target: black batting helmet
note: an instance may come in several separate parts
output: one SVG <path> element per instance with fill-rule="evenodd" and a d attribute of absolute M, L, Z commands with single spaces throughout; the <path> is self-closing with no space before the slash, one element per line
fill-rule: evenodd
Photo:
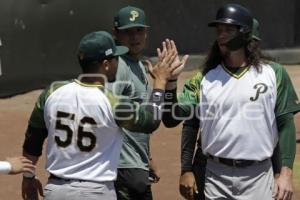
<path fill-rule="evenodd" d="M 252 32 L 251 31 L 252 29 L 253 19 L 252 15 L 248 9 L 238 4 L 226 4 L 217 11 L 216 19 L 209 23 L 208 26 L 213 27 L 211 26 L 215 26 L 220 23 L 227 24 L 236 25 L 240 27 L 240 31 L 244 33 Z"/>

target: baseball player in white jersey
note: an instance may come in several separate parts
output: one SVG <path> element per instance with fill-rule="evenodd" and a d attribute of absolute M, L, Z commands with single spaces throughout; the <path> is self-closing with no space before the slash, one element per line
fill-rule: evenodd
<path fill-rule="evenodd" d="M 176 56 L 176 51 L 165 52 L 163 59 L 156 64 L 153 68 L 156 79 L 154 81 L 154 89 L 150 96 L 149 104 L 141 106 L 125 98 L 121 99 L 113 96 L 111 92 L 106 90 L 104 86 L 106 81 L 111 82 L 115 80 L 118 63 L 118 56 L 127 52 L 129 48 L 122 46 L 116 46 L 112 37 L 109 33 L 102 31 L 89 33 L 81 39 L 79 46 L 78 58 L 83 74 L 78 79 L 54 83 L 40 95 L 30 118 L 23 147 L 24 156 L 29 158 L 35 165 L 42 152 L 43 142 L 47 137 L 46 168 L 50 175 L 49 180 L 44 189 L 45 200 L 53 200 L 70 199 L 74 200 L 91 199 L 112 200 L 116 199 L 116 195 L 113 182 L 116 178 L 117 168 L 122 141 L 122 133 L 120 127 L 137 132 L 141 131 L 151 133 L 159 126 L 160 120 L 153 116 L 159 113 L 164 94 L 164 89 L 168 78 L 172 76 L 172 71 L 177 68 L 170 66 Z M 38 199 L 38 181 L 33 174 L 26 174 L 23 179 L 22 195 L 24 199 Z"/>
<path fill-rule="evenodd" d="M 201 147 L 201 140 L 199 129 L 199 121 L 195 116 L 193 119 L 185 121 L 183 124 L 182 132 L 181 145 L 181 173 L 179 186 L 180 190 L 180 194 L 187 199 L 195 198 L 193 200 L 198 200 L 205 199 L 204 192 L 205 175 L 206 161 L 207 161 L 206 157 L 203 153 Z M 259 48 L 260 42 L 261 40 L 259 32 L 259 22 L 255 19 L 253 19 L 252 39 L 251 43 L 253 47 Z M 272 166 L 274 174 L 274 178 L 278 176 L 280 172 L 280 158 L 278 145 L 274 151 L 271 159 L 272 161 Z M 264 56 L 266 60 L 273 60 L 272 58 L 262 54 L 263 58 Z M 271 65 L 278 65 L 278 63 L 270 62 Z M 195 147 L 197 143 L 197 147 Z"/>
<path fill-rule="evenodd" d="M 208 158 L 207 162 L 205 180 L 205 199 L 281 199 L 292 199 L 292 169 L 295 153 L 295 127 L 292 115 L 300 111 L 300 104 L 290 79 L 284 68 L 278 64 L 270 64 L 262 58 L 258 49 L 251 45 L 251 32 L 253 19 L 248 9 L 236 4 L 227 4 L 218 10 L 216 19 L 208 25 L 216 28 L 217 39 L 212 48 L 205 62 L 204 69 L 185 84 L 183 92 L 178 99 L 180 104 L 176 104 L 176 83 L 167 86 L 170 90 L 166 91 L 168 98 L 164 100 L 172 103 L 165 107 L 163 121 L 167 127 L 172 127 L 178 124 L 184 117 L 189 118 L 196 115 L 200 121 L 201 145 L 203 152 Z M 279 140 L 281 167 L 280 174 L 274 189 L 274 178 L 270 159 Z"/>

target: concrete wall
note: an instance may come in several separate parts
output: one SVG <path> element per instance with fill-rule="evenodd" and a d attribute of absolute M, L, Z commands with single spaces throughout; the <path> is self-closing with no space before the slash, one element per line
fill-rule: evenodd
<path fill-rule="evenodd" d="M 76 57 L 77 46 L 80 39 L 84 34 L 96 30 L 111 30 L 115 13 L 122 7 L 130 4 L 144 9 L 146 13 L 150 27 L 147 48 L 144 55 L 151 56 L 155 55 L 155 50 L 166 37 L 176 40 L 180 53 L 198 54 L 205 53 L 215 38 L 214 29 L 207 27 L 207 23 L 215 17 L 216 10 L 222 5 L 234 1 L 214 0 L 167 0 L 161 1 L 155 0 L 151 1 L 143 0 L 135 1 L 101 0 L 0 0 L 0 37 L 1 41 L 0 52 L 1 69 L 0 84 L 0 97 L 10 96 L 21 92 L 46 86 L 51 81 L 75 77 L 80 71 Z M 300 8 L 300 1 L 292 0 L 263 0 L 257 1 L 243 0 L 238 2 L 252 10 L 253 14 L 261 23 L 262 46 L 267 49 L 296 47 L 300 45 L 300 27 L 299 12 L 294 11 Z"/>

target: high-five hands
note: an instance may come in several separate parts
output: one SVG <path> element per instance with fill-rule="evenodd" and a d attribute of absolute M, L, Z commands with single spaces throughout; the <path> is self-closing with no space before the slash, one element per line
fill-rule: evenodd
<path fill-rule="evenodd" d="M 165 45 L 166 45 L 163 49 L 163 51 L 165 47 L 167 50 L 170 49 L 174 50 L 176 54 L 176 56 L 171 65 L 172 67 L 176 67 L 176 68 L 172 73 L 172 75 L 169 80 L 176 80 L 180 74 L 183 70 L 185 66 L 187 60 L 189 56 L 187 55 L 183 56 L 181 60 L 180 60 L 177 49 L 175 42 L 172 40 L 166 39 Z M 163 52 L 158 48 L 157 51 L 159 59 L 160 58 Z"/>
<path fill-rule="evenodd" d="M 182 58 L 182 60 L 180 60 L 178 54 L 176 46 L 174 41 L 172 40 L 166 39 L 166 40 L 162 42 L 162 50 L 159 48 L 157 48 L 158 60 L 157 64 L 154 66 L 148 61 L 144 61 L 146 62 L 148 66 L 148 70 L 150 74 L 154 80 L 154 86 L 156 89 L 158 85 L 162 90 L 163 88 L 160 87 L 161 83 L 165 86 L 168 81 L 168 80 L 177 79 L 177 78 L 181 72 L 185 64 L 188 57 L 187 55 Z"/>

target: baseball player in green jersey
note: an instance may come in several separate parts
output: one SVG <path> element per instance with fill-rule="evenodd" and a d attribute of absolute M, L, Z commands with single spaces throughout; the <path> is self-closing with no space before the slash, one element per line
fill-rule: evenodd
<path fill-rule="evenodd" d="M 4 161 L 0 161 L 0 174 L 17 174 L 25 172 L 28 173 L 34 173 L 35 167 L 36 166 L 32 165 L 32 162 L 26 158 L 22 156 L 18 157 L 12 157 L 8 158 Z"/>
<path fill-rule="evenodd" d="M 201 144 L 199 128 L 199 121 L 195 116 L 193 119 L 184 121 L 182 130 L 181 147 L 181 174 L 179 184 L 180 191 L 181 195 L 187 199 L 191 199 L 198 200 L 205 199 L 204 193 L 205 173 L 206 161 L 207 161 L 206 157 L 203 153 L 201 148 Z M 259 43 L 261 39 L 259 35 L 259 22 L 255 19 L 253 19 L 252 40 L 251 42 L 252 46 L 258 46 L 255 48 L 259 48 Z M 279 156 L 278 148 L 274 148 L 278 151 L 274 151 L 272 158 L 272 164 L 274 176 L 279 175 L 280 171 L 280 167 Z M 268 57 L 264 55 L 265 59 Z M 268 60 L 272 60 L 269 57 Z"/>
<path fill-rule="evenodd" d="M 173 91 L 170 86 L 166 86 L 171 90 L 166 91 L 165 105 L 163 119 L 164 124 L 168 127 L 176 126 L 181 121 L 182 117 L 190 118 L 194 116 L 198 117 L 201 136 L 201 146 L 203 153 L 208 157 L 207 161 L 205 179 L 205 199 L 292 199 L 292 170 L 295 154 L 295 127 L 293 117 L 300 109 L 299 101 L 287 72 L 281 65 L 275 63 L 271 64 L 260 55 L 259 50 L 250 45 L 252 39 L 251 35 L 253 24 L 253 19 L 249 10 L 237 4 L 227 4 L 217 11 L 216 19 L 208 25 L 216 28 L 217 39 L 208 55 L 203 69 L 184 85 L 183 93 L 179 96 L 177 104 L 176 89 L 176 84 L 172 83 Z M 281 167 L 280 174 L 274 187 L 274 181 L 271 158 L 277 142 L 279 142 Z M 172 108 L 172 112 L 168 111 Z"/>
<path fill-rule="evenodd" d="M 138 7 L 127 6 L 118 11 L 114 19 L 114 27 L 113 32 L 117 43 L 128 47 L 129 51 L 127 54 L 120 56 L 116 82 L 115 82 L 112 90 L 115 94 L 128 96 L 133 100 L 140 103 L 147 101 L 147 97 L 152 90 L 147 78 L 146 68 L 142 62 L 142 51 L 144 50 L 146 43 L 148 25 L 146 23 L 146 17 L 144 11 Z M 124 136 L 118 169 L 118 174 L 116 182 L 116 188 L 118 200 L 152 200 L 151 184 L 149 178 L 149 168 L 153 162 L 150 157 L 150 151 L 149 147 L 150 139 L 150 135 L 142 131 L 138 134 L 134 132 L 124 129 Z M 154 180 L 159 181 L 159 176 L 154 169 Z M 126 80 L 129 84 L 125 84 Z"/>
<path fill-rule="evenodd" d="M 177 67 L 171 65 L 177 56 L 176 50 L 164 52 L 164 57 L 154 67 L 150 66 L 155 75 L 152 92 L 149 97 L 149 104 L 140 105 L 127 98 L 116 97 L 104 87 L 105 83 L 115 81 L 118 64 L 118 56 L 128 53 L 128 48 L 124 46 L 116 46 L 112 36 L 105 31 L 91 32 L 84 36 L 79 43 L 78 58 L 83 73 L 78 79 L 60 82 L 55 82 L 40 95 L 30 118 L 23 147 L 23 155 L 36 164 L 41 153 L 44 141 L 47 137 L 47 151 L 46 168 L 50 175 L 48 182 L 44 190 L 44 199 L 49 200 L 69 199 L 76 200 L 88 199 L 115 200 L 116 196 L 114 184 L 117 174 L 117 169 L 122 143 L 122 132 L 120 127 L 136 132 L 152 133 L 159 125 L 161 120 L 154 116 L 160 113 L 165 86 L 172 73 Z M 24 174 L 22 185 L 22 198 L 32 200 L 39 199 L 38 194 L 40 184 L 34 174 Z"/>
<path fill-rule="evenodd" d="M 119 60 L 119 65 L 116 83 L 114 83 L 112 87 L 115 94 L 129 96 L 132 100 L 143 103 L 147 102 L 147 97 L 151 92 L 152 89 L 148 82 L 146 71 L 146 68 L 142 61 L 142 52 L 145 48 L 148 26 L 146 22 L 146 17 L 144 12 L 142 9 L 130 6 L 128 6 L 119 10 L 114 19 L 114 35 L 117 43 L 128 47 L 129 51 L 126 55 L 122 55 Z M 116 183 L 117 195 L 119 200 L 127 199 L 134 200 L 152 200 L 151 183 L 157 182 L 160 178 L 154 162 L 150 155 L 150 138 L 149 134 L 142 132 L 138 134 L 124 129 L 124 137 L 118 169 L 118 175 Z M 175 63 L 185 63 L 187 57 L 181 60 L 177 57 Z M 125 82 L 129 82 L 129 84 L 124 84 Z M 164 49 L 166 43 L 164 41 Z M 174 75 L 170 78 L 173 79 Z M 151 65 L 148 61 L 149 66 Z"/>

